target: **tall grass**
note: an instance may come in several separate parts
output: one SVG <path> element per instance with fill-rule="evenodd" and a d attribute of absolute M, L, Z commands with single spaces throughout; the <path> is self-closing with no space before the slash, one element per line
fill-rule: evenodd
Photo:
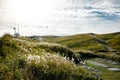
<path fill-rule="evenodd" d="M 67 58 L 63 57 L 62 57 L 58 55 L 56 55 L 46 54 L 42 56 L 34 55 L 30 55 L 27 57 L 28 67 L 29 65 L 27 72 L 28 70 L 28 74 L 31 80 L 95 80 L 98 79 L 94 77 L 88 72 L 84 69 L 79 66 L 78 66 L 72 61 L 67 60 Z"/>
<path fill-rule="evenodd" d="M 30 45 L 31 42 L 28 41 L 27 43 L 21 42 L 15 39 L 13 39 L 13 37 L 7 34 L 0 38 L 0 80 L 97 80 L 97 78 L 95 76 L 91 75 L 91 73 L 84 69 L 79 66 L 77 66 L 74 62 L 75 58 L 76 59 L 72 51 L 63 47 L 55 47 L 57 48 L 51 46 L 47 47 L 42 47 L 35 45 Z M 47 51 L 46 49 L 50 49 L 54 51 L 55 52 L 50 51 L 52 52 Z M 63 53 L 66 55 L 64 56 L 60 55 Z M 35 43 L 39 45 L 41 44 Z M 46 51 L 41 51 L 44 50 Z M 30 47 L 30 51 L 29 49 Z M 49 52 L 49 54 L 47 53 Z M 56 51 L 56 55 L 55 53 Z M 60 53 L 57 53 L 58 52 Z"/>
<path fill-rule="evenodd" d="M 120 56 L 116 54 L 108 52 L 109 53 L 96 53 L 85 51 L 78 51 L 78 55 L 79 53 L 82 59 L 93 58 L 99 57 L 97 58 L 102 58 L 110 60 L 114 60 L 115 61 L 120 62 Z"/>
<path fill-rule="evenodd" d="M 14 52 L 17 48 L 17 42 L 12 40 L 12 36 L 8 34 L 5 34 L 4 36 L 0 38 L 0 56 L 5 57 L 6 57 L 7 54 L 11 54 L 14 53 Z"/>
<path fill-rule="evenodd" d="M 77 65 L 80 61 L 80 57 L 76 56 L 76 55 L 73 51 L 66 47 L 59 45 L 53 45 L 45 44 L 41 44 L 37 46 L 37 47 L 45 49 L 47 52 L 54 52 L 59 54 L 70 59 L 69 60 L 73 59 L 71 58 L 74 58 L 74 61 Z"/>

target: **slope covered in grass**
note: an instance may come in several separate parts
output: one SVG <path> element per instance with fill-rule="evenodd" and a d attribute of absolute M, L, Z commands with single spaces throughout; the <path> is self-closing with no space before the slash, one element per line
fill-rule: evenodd
<path fill-rule="evenodd" d="M 58 44 L 54 44 L 45 42 L 41 42 L 33 41 L 29 39 L 25 38 L 15 38 L 7 34 L 0 38 L 0 80 L 97 80 L 98 78 L 92 75 L 91 72 L 90 72 L 83 68 L 75 64 L 75 63 L 79 63 L 80 59 L 80 57 L 75 55 L 75 53 L 71 50 L 70 49 L 65 47 Z"/>
<path fill-rule="evenodd" d="M 120 51 L 120 40 L 119 42 L 120 38 L 120 32 L 116 32 L 116 33 L 105 34 L 99 35 L 97 37 L 107 42 L 108 46 L 109 46 L 115 50 L 118 51 Z"/>
<path fill-rule="evenodd" d="M 117 33 L 103 34 L 95 34 L 91 33 L 87 34 L 83 34 L 68 36 L 60 37 L 56 38 L 46 39 L 46 41 L 51 42 L 53 42 L 61 44 L 66 46 L 74 50 L 77 50 L 82 49 L 91 51 L 95 52 L 99 52 L 103 51 L 101 52 L 116 51 L 120 51 L 120 44 L 119 46 L 120 42 L 119 44 L 120 33 L 118 31 Z"/>
<path fill-rule="evenodd" d="M 115 32 L 117 33 L 101 34 L 95 34 L 91 33 L 87 34 L 83 34 L 68 36 L 54 38 L 48 39 L 47 37 L 46 41 L 51 42 L 58 43 L 64 45 L 68 47 L 74 51 L 80 53 L 78 54 L 82 55 L 82 58 L 84 55 L 84 58 L 99 57 L 103 58 L 110 59 L 120 62 L 120 40 L 119 42 L 120 38 L 120 32 Z"/>

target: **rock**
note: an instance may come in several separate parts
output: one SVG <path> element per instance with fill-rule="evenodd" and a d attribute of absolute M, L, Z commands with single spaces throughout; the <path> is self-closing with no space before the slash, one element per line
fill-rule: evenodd
<path fill-rule="evenodd" d="M 108 68 L 108 70 L 112 71 L 116 71 L 114 72 L 118 71 L 117 72 L 120 71 L 120 69 L 118 68 Z"/>
<path fill-rule="evenodd" d="M 116 62 L 112 62 L 110 63 L 116 65 L 118 63 Z"/>
<path fill-rule="evenodd" d="M 112 61 L 107 61 L 109 63 Z"/>

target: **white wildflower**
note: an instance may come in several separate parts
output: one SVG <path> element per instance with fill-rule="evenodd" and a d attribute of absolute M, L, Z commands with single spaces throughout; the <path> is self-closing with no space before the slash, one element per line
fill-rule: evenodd
<path fill-rule="evenodd" d="M 27 59 L 27 61 L 31 62 L 29 61 L 36 61 L 34 62 L 38 63 L 40 59 L 40 56 L 36 55 L 34 55 L 28 54 Z"/>

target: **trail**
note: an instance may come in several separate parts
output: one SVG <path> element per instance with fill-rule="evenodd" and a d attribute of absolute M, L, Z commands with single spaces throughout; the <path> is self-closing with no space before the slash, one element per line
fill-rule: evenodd
<path fill-rule="evenodd" d="M 108 70 L 113 71 L 120 71 L 120 63 L 116 62 L 115 62 L 108 60 L 105 61 L 105 59 L 99 58 L 95 58 L 95 60 L 94 61 L 88 60 L 86 60 L 86 62 L 94 65 L 100 67 L 102 67 Z M 107 65 L 110 64 L 112 65 Z M 96 61 L 97 61 L 97 62 L 96 63 Z M 117 66 L 119 67 L 116 67 Z"/>
<path fill-rule="evenodd" d="M 95 35 L 91 35 L 92 37 L 101 42 L 101 45 L 105 47 L 108 51 L 113 52 L 111 51 L 115 51 L 115 50 L 106 44 L 108 43 L 104 40 L 100 39 Z"/>

